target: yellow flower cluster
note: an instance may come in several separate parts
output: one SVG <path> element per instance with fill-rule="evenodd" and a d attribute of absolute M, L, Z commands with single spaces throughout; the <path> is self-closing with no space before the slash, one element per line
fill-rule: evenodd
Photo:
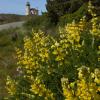
<path fill-rule="evenodd" d="M 67 33 L 67 42 L 71 44 L 74 49 L 77 49 L 81 47 L 80 40 L 81 37 L 80 36 L 84 29 L 86 25 L 85 18 L 84 16 L 82 19 L 81 18 L 79 23 L 72 22 L 71 24 L 67 24 L 67 27 L 66 25 L 65 29 Z"/>
<path fill-rule="evenodd" d="M 9 77 L 11 76 L 7 76 L 6 88 L 8 92 L 10 95 L 14 95 L 16 91 L 16 85 L 17 83 L 13 80 Z"/>
<path fill-rule="evenodd" d="M 92 18 L 91 22 L 94 23 L 92 25 L 92 29 L 90 30 L 91 34 L 95 36 L 99 36 L 100 38 L 100 25 L 97 25 L 98 18 L 97 17 L 93 17 L 95 18 Z"/>
<path fill-rule="evenodd" d="M 97 26 L 98 19 L 97 14 L 96 16 L 95 12 L 93 12 L 94 7 L 91 2 L 92 1 L 89 1 L 88 6 L 88 11 L 92 16 L 93 17 L 91 21 L 92 23 L 92 29 L 90 30 L 91 34 L 95 36 L 99 36 L 100 38 L 100 24 L 98 25 Z"/>
<path fill-rule="evenodd" d="M 44 98 L 44 100 L 55 100 L 53 93 L 48 89 L 46 88 L 44 84 L 41 84 L 41 81 L 39 79 L 35 79 L 31 86 L 31 91 L 35 94 L 39 96 Z"/>
<path fill-rule="evenodd" d="M 93 11 L 94 9 L 94 5 L 93 7 L 92 2 L 93 1 L 89 0 L 88 5 L 88 11 L 94 18 L 96 16 L 95 12 Z"/>
<path fill-rule="evenodd" d="M 100 87 L 100 71 L 99 69 L 95 69 L 94 73 L 92 72 L 90 72 L 89 68 L 83 66 L 79 69 L 77 70 L 79 70 L 78 77 L 79 77 L 78 80 L 77 80 L 74 82 L 69 83 L 68 80 L 69 79 L 64 78 L 66 79 L 62 78 L 63 79 L 64 79 L 63 81 L 61 80 L 62 81 L 63 93 L 66 99 L 64 100 L 99 100 L 100 96 L 98 93 L 100 90 L 99 91 Z"/>
<path fill-rule="evenodd" d="M 73 24 L 67 24 L 66 28 L 66 32 L 68 32 L 68 36 L 67 34 L 68 38 L 68 41 L 73 44 L 75 42 L 79 42 L 80 40 L 80 33 L 79 29 L 75 23 L 71 23 Z"/>
<path fill-rule="evenodd" d="M 40 31 L 39 35 L 38 33 L 35 33 L 33 36 L 33 42 L 34 46 L 33 46 L 35 51 L 36 51 L 38 58 L 39 60 L 40 58 L 42 62 L 48 62 L 49 56 L 49 52 L 48 48 L 49 42 L 48 37 L 49 36 L 45 37 L 44 33 Z"/>
<path fill-rule="evenodd" d="M 22 50 L 16 49 L 18 61 L 17 65 L 18 64 L 19 69 L 26 69 L 26 74 L 27 72 L 30 76 L 31 75 L 33 71 L 34 73 L 40 66 L 39 62 L 48 62 L 48 55 L 49 57 L 48 50 L 48 38 L 45 38 L 43 33 L 41 31 L 38 35 L 38 33 L 33 33 L 33 38 L 25 37 L 24 40 L 24 50 L 20 51 Z M 25 67 L 22 67 L 23 66 Z"/>
<path fill-rule="evenodd" d="M 71 88 L 68 81 L 68 78 L 63 78 L 65 77 L 61 78 L 62 87 L 64 98 L 65 96 L 65 100 L 76 100 L 74 94 L 74 90 L 72 89 Z M 73 85 L 75 83 L 72 83 L 72 87 Z"/>
<path fill-rule="evenodd" d="M 52 54 L 56 56 L 55 61 L 61 62 L 60 61 L 64 60 L 65 55 L 64 50 L 60 44 L 56 41 L 54 45 L 51 46 L 51 47 L 53 50 Z M 67 55 L 67 50 L 66 53 Z"/>

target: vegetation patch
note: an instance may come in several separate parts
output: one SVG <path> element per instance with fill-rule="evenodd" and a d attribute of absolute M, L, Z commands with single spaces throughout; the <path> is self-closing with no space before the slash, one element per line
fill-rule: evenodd
<path fill-rule="evenodd" d="M 13 22 L 24 21 L 27 19 L 27 16 L 23 15 L 10 14 L 0 14 L 0 25 L 3 24 L 9 23 Z"/>

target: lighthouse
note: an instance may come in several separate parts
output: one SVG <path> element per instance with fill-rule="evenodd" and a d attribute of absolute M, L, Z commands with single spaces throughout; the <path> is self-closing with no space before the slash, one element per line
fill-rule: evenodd
<path fill-rule="evenodd" d="M 30 15 L 30 3 L 28 1 L 26 4 L 26 15 Z"/>
<path fill-rule="evenodd" d="M 31 8 L 30 3 L 28 1 L 26 4 L 26 15 L 38 15 L 38 9 L 34 8 Z"/>

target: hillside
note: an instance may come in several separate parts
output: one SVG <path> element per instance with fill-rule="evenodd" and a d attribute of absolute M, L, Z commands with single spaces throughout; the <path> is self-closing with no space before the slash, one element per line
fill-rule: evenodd
<path fill-rule="evenodd" d="M 26 20 L 27 17 L 25 15 L 21 15 L 11 14 L 0 14 L 0 24 L 2 24 L 14 22 Z"/>

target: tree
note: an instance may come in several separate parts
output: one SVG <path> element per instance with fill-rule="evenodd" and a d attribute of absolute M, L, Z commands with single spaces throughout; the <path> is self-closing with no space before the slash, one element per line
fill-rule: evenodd
<path fill-rule="evenodd" d="M 47 0 L 47 3 L 46 8 L 48 13 L 48 17 L 52 20 L 50 21 L 56 24 L 59 22 L 60 17 L 66 14 L 72 14 L 78 10 L 82 5 L 86 3 L 87 4 L 89 0 Z M 100 7 L 99 9 L 100 4 L 99 0 L 95 0 L 93 1 L 91 0 L 93 5 L 95 6 L 97 14 L 100 15 L 99 13 Z"/>
<path fill-rule="evenodd" d="M 48 12 L 48 16 L 50 17 L 51 21 L 55 23 L 56 25 L 59 20 L 59 17 L 63 16 L 63 15 L 69 11 L 70 5 L 70 0 L 47 0 L 47 3 L 46 8 Z"/>
<path fill-rule="evenodd" d="M 60 17 L 68 13 L 72 13 L 79 9 L 80 7 L 83 3 L 83 1 L 81 0 L 47 0 L 47 3 L 46 8 L 48 12 L 48 16 L 50 17 L 51 21 L 55 23 L 56 25 L 57 23 L 58 22 Z"/>
<path fill-rule="evenodd" d="M 68 13 L 72 13 L 79 9 L 83 3 L 83 0 L 47 0 L 47 4 L 46 7 L 48 14 L 49 18 L 50 16 L 51 21 L 55 23 L 56 25 L 57 23 L 58 22 L 60 17 Z"/>

